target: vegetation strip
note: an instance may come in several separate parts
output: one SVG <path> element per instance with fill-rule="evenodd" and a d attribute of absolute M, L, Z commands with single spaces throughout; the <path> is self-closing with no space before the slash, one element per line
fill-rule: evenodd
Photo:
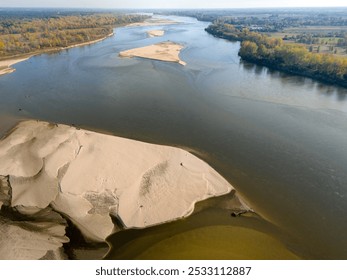
<path fill-rule="evenodd" d="M 217 22 L 204 29 L 209 33 L 217 37 L 233 41 L 242 41 L 239 55 L 243 60 L 263 65 L 275 69 L 316 79 L 322 81 L 342 86 L 347 88 L 347 58 L 345 57 L 311 52 L 303 46 L 296 44 L 284 43 L 281 38 L 273 38 L 266 35 L 250 31 L 246 28 L 239 28 L 230 24 Z"/>
<path fill-rule="evenodd" d="M 24 17 L 14 14 L 4 16 L 0 16 L 0 60 L 10 59 L 9 58 L 53 50 L 59 48 L 66 48 L 72 46 L 94 41 L 107 37 L 113 32 L 113 28 L 117 25 L 122 25 L 142 21 L 149 17 L 142 15 L 133 15 L 101 13 L 78 15 L 74 14 L 60 15 L 58 13 L 45 15 L 35 14 Z"/>

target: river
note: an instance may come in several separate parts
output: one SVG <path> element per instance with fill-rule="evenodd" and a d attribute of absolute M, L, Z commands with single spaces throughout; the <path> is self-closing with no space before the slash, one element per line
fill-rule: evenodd
<path fill-rule="evenodd" d="M 211 165 L 232 184 L 257 213 L 296 239 L 313 258 L 347 258 L 347 118 L 347 89 L 323 84 L 306 78 L 289 75 L 251 64 L 241 62 L 238 56 L 239 43 L 216 38 L 203 31 L 208 24 L 191 18 L 179 17 L 164 17 L 179 21 L 179 24 L 154 27 L 127 27 L 117 28 L 114 36 L 96 44 L 66 50 L 52 54 L 41 54 L 16 65 L 16 72 L 0 77 L 0 132 L 4 132 L 19 119 L 37 119 L 80 126 L 84 128 L 148 142 L 180 147 L 196 155 Z M 187 65 L 136 58 L 118 58 L 119 51 L 152 44 L 167 40 L 185 45 L 180 57 Z M 166 31 L 163 37 L 147 38 L 146 31 L 160 28 Z"/>

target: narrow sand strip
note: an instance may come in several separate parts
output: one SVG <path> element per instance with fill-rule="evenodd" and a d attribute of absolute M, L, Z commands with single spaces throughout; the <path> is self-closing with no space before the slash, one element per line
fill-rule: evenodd
<path fill-rule="evenodd" d="M 13 72 L 16 70 L 10 66 L 15 64 L 26 60 L 30 58 L 32 56 L 29 56 L 27 57 L 15 59 L 11 59 L 0 61 L 0 75 L 8 74 Z"/>
<path fill-rule="evenodd" d="M 102 38 L 91 41 L 86 42 L 73 45 L 68 46 L 66 47 L 58 48 L 58 50 L 62 50 L 78 47 L 84 46 L 97 43 L 102 41 L 108 38 L 113 36 L 114 34 L 114 32 L 113 32 L 108 35 Z"/>
<path fill-rule="evenodd" d="M 186 65 L 186 62 L 180 60 L 179 55 L 180 52 L 183 48 L 183 46 L 173 42 L 167 41 L 168 42 L 163 42 L 148 46 L 137 48 L 132 49 L 120 52 L 119 55 L 121 57 L 130 57 L 128 58 L 136 57 L 145 58 L 169 62 L 173 62 L 178 63 L 182 65 Z"/>
<path fill-rule="evenodd" d="M 158 37 L 163 36 L 165 32 L 163 31 L 165 30 L 149 30 L 151 31 L 147 31 L 148 36 L 151 37 Z"/>
<path fill-rule="evenodd" d="M 62 125 L 55 125 L 43 122 L 27 121 L 21 123 L 0 142 L 0 174 L 9 181 L 3 186 L 11 188 L 11 200 L 10 207 L 26 209 L 44 209 L 49 205 L 72 220 L 86 238 L 95 241 L 103 241 L 114 229 L 110 215 L 118 215 L 127 227 L 136 227 L 140 228 L 181 218 L 192 213 L 195 203 L 210 197 L 222 195 L 228 193 L 233 189 L 231 185 L 207 164 L 184 150 L 176 148 L 145 143 L 113 136 L 105 135 Z"/>

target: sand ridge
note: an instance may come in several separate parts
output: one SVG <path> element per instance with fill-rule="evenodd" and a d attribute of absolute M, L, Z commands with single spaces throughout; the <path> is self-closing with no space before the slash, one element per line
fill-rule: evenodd
<path fill-rule="evenodd" d="M 182 65 L 186 65 L 186 62 L 182 61 L 179 57 L 179 52 L 185 47 L 181 45 L 170 41 L 165 41 L 167 42 L 162 42 L 155 44 L 143 47 L 136 48 L 120 52 L 119 55 L 121 57 L 130 57 L 128 58 L 136 57 L 145 58 L 169 62 L 173 62 L 178 63 Z"/>

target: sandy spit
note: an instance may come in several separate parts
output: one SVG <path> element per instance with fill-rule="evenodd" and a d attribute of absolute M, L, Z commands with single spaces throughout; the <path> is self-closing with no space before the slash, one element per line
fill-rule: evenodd
<path fill-rule="evenodd" d="M 7 179 L 7 184 L 11 189 L 10 207 L 41 210 L 49 206 L 66 216 L 78 227 L 86 238 L 92 241 L 103 241 L 115 229 L 110 216 L 118 214 L 127 228 L 141 228 L 174 220 L 191 214 L 197 201 L 229 193 L 234 188 L 207 164 L 184 150 L 176 148 L 152 144 L 101 134 L 64 125 L 57 125 L 35 121 L 26 121 L 18 124 L 16 128 L 0 142 L 0 175 Z"/>
<path fill-rule="evenodd" d="M 180 60 L 179 55 L 180 51 L 184 48 L 182 45 L 169 41 L 163 42 L 144 47 L 136 48 L 120 52 L 119 55 L 121 57 L 128 57 L 130 58 L 135 57 L 146 58 L 156 60 L 178 63 L 182 65 L 186 65 L 186 62 Z"/>
<path fill-rule="evenodd" d="M 15 69 L 11 67 L 11 66 L 15 64 L 26 60 L 30 58 L 32 56 L 29 56 L 27 57 L 15 59 L 11 59 L 0 61 L 0 76 L 2 75 L 11 73 L 15 71 Z"/>

